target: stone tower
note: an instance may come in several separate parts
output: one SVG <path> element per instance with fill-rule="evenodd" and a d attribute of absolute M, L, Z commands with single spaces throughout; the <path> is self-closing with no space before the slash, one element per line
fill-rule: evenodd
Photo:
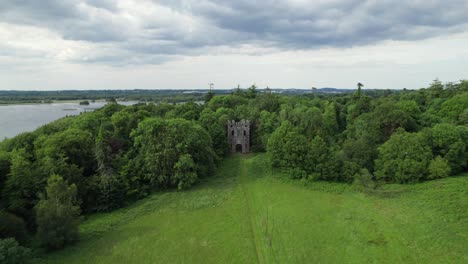
<path fill-rule="evenodd" d="M 227 136 L 229 146 L 232 154 L 239 151 L 242 153 L 250 153 L 250 120 L 241 120 L 240 122 L 236 122 L 233 120 L 230 121 L 228 121 L 227 127 L 227 131 L 228 135 Z"/>

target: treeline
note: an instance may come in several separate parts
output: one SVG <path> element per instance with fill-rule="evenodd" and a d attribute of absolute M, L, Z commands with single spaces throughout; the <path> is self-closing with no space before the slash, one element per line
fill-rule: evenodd
<path fill-rule="evenodd" d="M 266 90 L 260 94 L 254 86 L 246 90 L 237 89 L 228 95 L 206 94 L 204 106 L 193 102 L 178 105 L 170 104 L 140 104 L 127 107 L 112 103 L 94 112 L 61 119 L 46 125 L 33 132 L 25 133 L 0 143 L 0 238 L 13 237 L 23 245 L 40 246 L 50 249 L 60 248 L 77 240 L 78 215 L 113 210 L 146 196 L 155 191 L 171 188 L 182 190 L 190 187 L 201 178 L 211 175 L 228 150 L 225 126 L 228 120 L 251 119 L 251 150 L 256 151 L 267 151 L 273 167 L 286 171 L 291 177 L 311 181 L 319 180 L 367 183 L 377 180 L 404 183 L 445 177 L 467 171 L 468 113 L 468 81 L 444 84 L 436 81 L 429 88 L 416 91 L 342 94 L 335 95 L 313 94 L 294 96 L 282 96 Z"/>
<path fill-rule="evenodd" d="M 0 104 L 40 103 L 52 103 L 53 101 L 70 100 L 104 100 L 117 99 L 127 101 L 158 102 L 165 102 L 174 103 L 183 102 L 191 100 L 198 101 L 203 101 L 206 94 L 206 92 L 200 91 L 201 92 L 186 93 L 182 90 L 67 90 L 65 91 L 0 91 Z"/>
<path fill-rule="evenodd" d="M 129 101 L 152 102 L 158 103 L 162 102 L 171 103 L 177 103 L 189 101 L 203 101 L 210 90 L 205 89 L 189 90 L 167 89 L 160 90 L 136 89 L 134 90 L 82 90 L 48 91 L 0 91 L 0 104 L 42 103 L 53 103 L 54 101 L 73 100 L 118 100 Z M 310 90 L 306 89 L 272 89 L 267 88 L 263 89 L 257 89 L 257 93 L 271 92 L 286 95 L 300 95 L 312 93 L 316 94 L 339 93 L 351 93 L 355 90 L 346 89 L 328 88 Z M 369 89 L 365 92 L 369 95 L 374 96 L 383 95 L 399 91 Z M 216 95 L 226 95 L 230 94 L 237 89 L 216 89 Z M 245 91 L 245 89 L 238 88 L 239 91 Z"/>

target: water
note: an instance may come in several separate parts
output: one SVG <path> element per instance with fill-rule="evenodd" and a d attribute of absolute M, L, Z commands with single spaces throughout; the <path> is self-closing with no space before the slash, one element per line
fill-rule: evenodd
<path fill-rule="evenodd" d="M 92 111 L 105 105 L 107 102 L 100 102 L 90 103 L 90 105 L 81 105 L 77 102 L 72 103 L 35 104 L 5 105 L 0 105 L 0 141 L 2 141 L 5 137 L 10 138 L 15 136 L 23 132 L 33 131 L 41 126 L 66 116 L 77 115 L 83 112 Z M 133 101 L 128 102 L 119 102 L 119 104 L 130 105 L 137 103 Z"/>

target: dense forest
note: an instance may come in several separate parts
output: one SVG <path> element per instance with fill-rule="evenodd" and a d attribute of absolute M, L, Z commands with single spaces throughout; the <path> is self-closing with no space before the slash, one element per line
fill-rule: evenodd
<path fill-rule="evenodd" d="M 306 94 L 294 96 L 278 95 L 267 90 L 260 92 L 254 86 L 245 90 L 238 89 L 229 94 L 218 95 L 207 93 L 204 105 L 192 101 L 182 104 L 141 104 L 126 106 L 110 103 L 94 112 L 63 118 L 42 127 L 33 132 L 24 133 L 0 143 L 0 251 L 14 248 L 12 259 L 20 259 L 30 253 L 29 248 L 59 249 L 78 240 L 78 228 L 80 216 L 113 210 L 133 202 L 159 190 L 170 189 L 183 190 L 189 188 L 202 178 L 212 175 L 220 161 L 228 154 L 225 126 L 228 120 L 251 120 L 251 150 L 258 152 L 267 152 L 272 167 L 284 172 L 292 178 L 305 181 L 333 181 L 353 183 L 365 189 L 371 189 L 385 183 L 412 183 L 456 175 L 467 170 L 468 118 L 468 81 L 444 84 L 435 80 L 428 88 L 415 91 L 405 90 L 398 92 L 389 91 L 368 93 L 359 89 L 354 93 L 342 94 Z"/>

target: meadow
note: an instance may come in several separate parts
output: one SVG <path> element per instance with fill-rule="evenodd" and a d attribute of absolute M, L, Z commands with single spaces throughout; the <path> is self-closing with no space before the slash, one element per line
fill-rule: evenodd
<path fill-rule="evenodd" d="M 349 184 L 324 182 L 291 181 L 283 174 L 271 171 L 266 154 L 233 155 L 226 159 L 213 177 L 205 178 L 190 190 L 158 192 L 128 207 L 108 213 L 95 214 L 84 219 L 80 227 L 81 239 L 78 243 L 56 252 L 45 254 L 34 259 L 33 263 L 294 263 L 468 263 L 468 175 L 406 185 L 392 184 L 384 185 L 374 192 L 365 194 L 357 191 Z"/>

